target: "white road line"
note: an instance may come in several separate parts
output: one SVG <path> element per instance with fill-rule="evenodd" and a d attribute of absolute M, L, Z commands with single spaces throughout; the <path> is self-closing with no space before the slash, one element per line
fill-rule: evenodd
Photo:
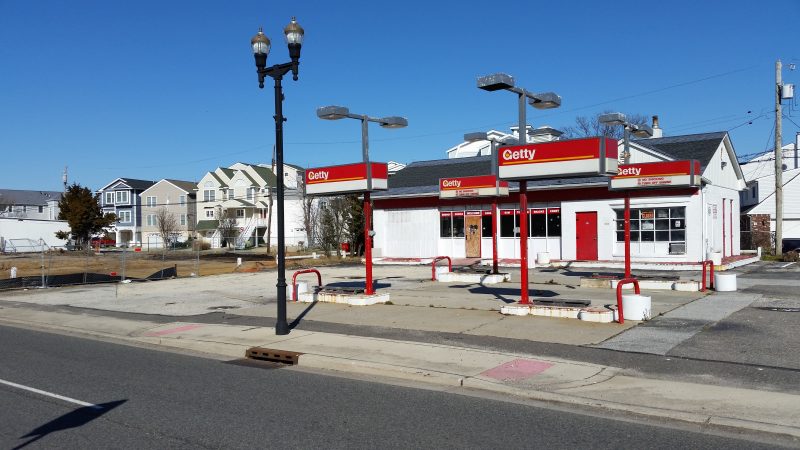
<path fill-rule="evenodd" d="M 785 268 L 793 264 L 795 264 L 795 262 L 790 262 L 782 266 L 781 267 L 781 268 Z"/>
<path fill-rule="evenodd" d="M 26 386 L 0 379 L 0 383 L 8 386 L 24 390 L 38 394 L 54 398 L 71 403 L 86 407 L 89 407 L 95 409 L 104 409 L 100 406 L 95 404 L 84 402 L 79 400 L 64 396 L 49 392 Z"/>

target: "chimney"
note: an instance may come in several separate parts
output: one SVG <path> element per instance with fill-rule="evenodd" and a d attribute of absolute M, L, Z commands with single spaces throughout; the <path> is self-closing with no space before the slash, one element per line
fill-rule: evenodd
<path fill-rule="evenodd" d="M 663 131 L 659 126 L 659 119 L 658 115 L 653 115 L 652 118 L 652 129 L 653 133 L 652 138 L 661 138 L 663 135 Z"/>

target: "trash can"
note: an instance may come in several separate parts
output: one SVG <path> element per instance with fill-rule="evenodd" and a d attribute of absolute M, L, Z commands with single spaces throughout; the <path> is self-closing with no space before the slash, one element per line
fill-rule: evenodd
<path fill-rule="evenodd" d="M 714 286 L 714 291 L 725 292 L 731 292 L 737 290 L 737 273 L 715 273 Z"/>
<path fill-rule="evenodd" d="M 350 250 L 350 245 L 348 242 L 345 242 L 341 243 L 341 250 L 345 252 L 349 252 Z"/>
<path fill-rule="evenodd" d="M 651 308 L 651 297 L 642 295 L 632 294 L 626 294 L 622 296 L 623 315 L 625 320 L 648 320 L 652 317 Z"/>

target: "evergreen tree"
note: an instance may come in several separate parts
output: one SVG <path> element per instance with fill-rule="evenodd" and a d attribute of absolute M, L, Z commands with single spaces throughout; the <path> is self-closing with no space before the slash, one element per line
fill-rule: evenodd
<path fill-rule="evenodd" d="M 91 190 L 74 182 L 67 190 L 60 200 L 58 204 L 60 210 L 58 219 L 67 221 L 71 231 L 59 231 L 54 234 L 60 239 L 72 238 L 76 244 L 82 247 L 87 245 L 92 235 L 96 234 L 117 221 L 116 215 L 112 213 L 103 214 L 99 201 L 99 194 L 92 195 Z"/>

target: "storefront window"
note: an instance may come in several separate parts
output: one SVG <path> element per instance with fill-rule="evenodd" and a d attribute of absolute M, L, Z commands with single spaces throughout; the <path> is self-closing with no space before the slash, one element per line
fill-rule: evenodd
<path fill-rule="evenodd" d="M 534 209 L 530 211 L 529 222 L 529 229 L 530 231 L 529 236 L 534 237 L 547 237 L 547 220 L 546 209 Z"/>
<path fill-rule="evenodd" d="M 670 208 L 655 208 L 631 209 L 631 218 L 630 225 L 632 242 L 662 242 L 685 243 L 685 207 L 672 207 Z M 619 243 L 624 241 L 624 209 L 615 209 L 616 219 L 616 239 Z M 673 248 L 681 248 L 679 245 Z"/>
<path fill-rule="evenodd" d="M 516 218 L 514 210 L 500 210 L 500 237 L 514 237 L 518 236 L 514 230 L 516 226 L 515 219 Z"/>
<path fill-rule="evenodd" d="M 548 208 L 547 213 L 547 231 L 548 237 L 561 237 L 561 219 L 560 208 Z"/>
<path fill-rule="evenodd" d="M 452 213 L 440 213 L 440 237 L 452 237 Z"/>
<path fill-rule="evenodd" d="M 482 211 L 482 229 L 481 236 L 485 238 L 492 238 L 492 218 L 491 211 Z"/>
<path fill-rule="evenodd" d="M 454 212 L 452 221 L 453 225 L 453 232 L 452 237 L 464 237 L 464 212 Z"/>

